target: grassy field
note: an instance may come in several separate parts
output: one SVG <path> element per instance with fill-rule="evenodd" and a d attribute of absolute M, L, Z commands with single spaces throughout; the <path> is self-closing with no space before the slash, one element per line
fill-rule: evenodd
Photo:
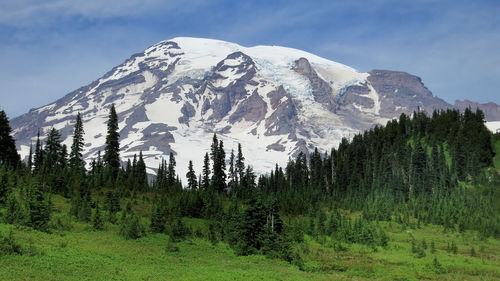
<path fill-rule="evenodd" d="M 257 255 L 249 256 L 236 256 L 225 242 L 213 245 L 206 240 L 194 237 L 173 244 L 166 234 L 151 234 L 137 240 L 126 240 L 119 235 L 116 225 L 107 225 L 105 231 L 93 231 L 89 225 L 72 221 L 61 212 L 54 215 L 53 221 L 61 220 L 67 229 L 44 233 L 27 228 L 4 224 L 0 224 L 0 233 L 6 237 L 11 230 L 15 241 L 22 247 L 23 255 L 16 254 L 0 256 L 0 280 L 369 280 L 500 280 L 500 240 L 491 239 L 481 240 L 475 232 L 444 232 L 441 226 L 428 225 L 413 229 L 404 227 L 396 223 L 382 222 L 378 224 L 389 234 L 390 240 L 388 247 L 375 247 L 357 244 L 343 244 L 340 248 L 328 237 L 313 238 L 306 235 L 304 242 L 294 246 L 304 261 L 301 269 L 286 262 Z M 54 208 L 67 209 L 68 203 L 61 197 L 54 196 Z M 184 219 L 192 228 L 203 227 L 204 220 Z M 427 248 L 419 253 L 412 252 L 412 241 L 420 249 L 424 240 Z M 449 248 L 452 240 L 458 246 L 455 254 Z M 434 254 L 431 249 L 432 242 L 435 249 Z M 143 218 L 146 225 L 148 219 Z"/>

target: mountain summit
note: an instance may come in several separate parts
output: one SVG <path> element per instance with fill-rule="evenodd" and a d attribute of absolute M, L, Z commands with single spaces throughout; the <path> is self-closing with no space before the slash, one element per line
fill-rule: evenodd
<path fill-rule="evenodd" d="M 203 155 L 209 150 L 213 134 L 217 133 L 224 142 L 227 151 L 241 143 L 244 155 L 258 172 L 267 172 L 277 163 L 281 165 L 301 151 L 307 152 L 317 147 L 324 152 L 339 144 L 342 137 L 347 137 L 378 124 L 384 124 L 390 119 L 421 109 L 428 111 L 452 106 L 433 95 L 423 84 L 420 78 L 403 72 L 376 70 L 367 73 L 359 72 L 352 68 L 300 50 L 275 46 L 244 47 L 236 44 L 217 40 L 180 37 L 158 43 L 133 56 L 97 80 L 52 103 L 10 120 L 21 156 L 26 157 L 29 152 L 30 143 L 36 141 L 37 129 L 44 135 L 53 127 L 61 132 L 63 143 L 69 147 L 76 115 L 81 114 L 85 132 L 85 148 L 84 157 L 88 160 L 95 158 L 104 147 L 106 123 L 110 107 L 114 103 L 119 118 L 121 157 L 125 160 L 142 151 L 151 174 L 163 157 L 167 159 L 170 151 L 176 155 L 179 173 L 183 178 L 189 160 L 193 160 L 197 173 L 201 171 Z"/>

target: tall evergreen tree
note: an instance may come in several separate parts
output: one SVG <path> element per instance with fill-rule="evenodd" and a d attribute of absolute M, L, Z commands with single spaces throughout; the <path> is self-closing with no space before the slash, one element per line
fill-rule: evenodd
<path fill-rule="evenodd" d="M 92 225 L 95 230 L 103 230 L 104 226 L 104 222 L 102 216 L 102 214 L 99 207 L 99 203 L 98 205 L 97 203 L 94 216 L 92 219 Z"/>
<path fill-rule="evenodd" d="M 241 144 L 239 142 L 238 144 L 238 149 L 235 167 L 235 172 L 237 176 L 237 178 L 236 182 L 240 181 L 244 178 L 245 164 L 244 162 L 245 158 L 243 155 L 242 150 Z"/>
<path fill-rule="evenodd" d="M 172 152 L 170 152 L 169 157 L 169 161 L 167 169 L 167 185 L 170 187 L 174 186 L 174 185 L 176 182 L 176 174 L 175 170 L 176 162 L 174 155 Z"/>
<path fill-rule="evenodd" d="M 139 158 L 138 160 L 135 168 L 136 172 L 136 179 L 138 188 L 142 190 L 146 188 L 147 188 L 148 184 L 147 174 L 146 170 L 146 166 L 143 157 L 142 151 L 140 151 Z"/>
<path fill-rule="evenodd" d="M 196 189 L 197 187 L 197 180 L 195 172 L 193 168 L 193 164 L 191 160 L 189 162 L 188 169 L 188 173 L 187 171 L 186 176 L 188 183 L 188 188 L 191 189 Z"/>
<path fill-rule="evenodd" d="M 240 215 L 241 217 L 234 230 L 237 237 L 239 238 L 236 246 L 238 254 L 245 255 L 256 253 L 259 250 L 264 246 L 266 233 L 267 214 L 261 200 L 253 198 L 248 202 L 248 208 Z"/>
<path fill-rule="evenodd" d="M 204 157 L 203 167 L 202 174 L 202 180 L 200 184 L 200 187 L 206 190 L 209 188 L 210 182 L 210 172 L 211 174 L 210 167 L 210 162 L 209 155 L 207 152 Z"/>
<path fill-rule="evenodd" d="M 417 195 L 427 190 L 424 173 L 426 169 L 427 155 L 420 141 L 415 141 L 415 147 L 412 151 L 411 157 L 410 176 L 410 195 Z"/>
<path fill-rule="evenodd" d="M 28 225 L 38 230 L 42 230 L 43 231 L 47 230 L 50 219 L 50 204 L 49 195 L 39 183 L 33 183 L 30 187 L 28 191 L 27 205 L 28 215 Z"/>
<path fill-rule="evenodd" d="M 69 157 L 69 165 L 73 173 L 79 174 L 84 172 L 85 168 L 85 164 L 83 158 L 82 153 L 84 146 L 84 136 L 83 138 L 84 133 L 82 121 L 79 112 L 76 118 L 76 122 L 74 127 L 73 140 Z"/>
<path fill-rule="evenodd" d="M 108 179 L 112 181 L 116 180 L 120 166 L 120 158 L 119 154 L 120 150 L 119 145 L 119 136 L 118 119 L 114 104 L 111 107 L 109 117 L 107 124 L 107 133 L 105 145 L 105 150 L 103 159 L 106 166 L 107 173 Z"/>
<path fill-rule="evenodd" d="M 34 168 L 34 172 L 39 172 L 41 168 L 43 160 L 43 148 L 40 139 L 40 129 L 38 129 L 37 134 L 37 139 L 35 148 L 34 161 L 33 159 Z"/>
<path fill-rule="evenodd" d="M 11 128 L 7 117 L 4 111 L 0 109 L 0 164 L 4 163 L 12 166 L 16 167 L 20 159 L 16 149 L 15 141 L 11 135 Z"/>
<path fill-rule="evenodd" d="M 216 191 L 221 192 L 225 191 L 226 187 L 225 159 L 225 153 L 222 140 L 219 141 L 214 133 L 211 155 L 213 163 L 212 172 L 213 170 L 212 179 L 212 186 Z"/>
<path fill-rule="evenodd" d="M 63 148 L 61 141 L 61 136 L 58 130 L 52 128 L 47 136 L 46 144 L 44 150 L 43 165 L 42 165 L 44 173 L 59 172 L 61 171 L 54 171 L 54 169 L 58 169 L 62 167 L 65 161 L 64 157 Z"/>
<path fill-rule="evenodd" d="M 235 158 L 234 151 L 232 148 L 230 156 L 229 169 L 229 185 L 232 187 L 230 188 L 234 188 L 236 184 L 236 180 L 235 165 Z"/>
<path fill-rule="evenodd" d="M 151 222 L 150 227 L 152 232 L 155 233 L 160 233 L 164 232 L 165 228 L 166 216 L 164 211 L 164 207 L 163 207 L 158 203 L 160 202 L 154 202 L 152 206 L 151 218 Z"/>
<path fill-rule="evenodd" d="M 27 166 L 29 171 L 31 172 L 33 167 L 33 147 L 31 141 L 30 144 L 30 148 L 29 153 Z"/>
<path fill-rule="evenodd" d="M 226 171 L 226 156 L 224 148 L 223 141 L 219 140 L 218 156 L 220 173 L 220 178 L 219 191 L 225 191 L 226 187 L 226 182 L 227 178 Z"/>

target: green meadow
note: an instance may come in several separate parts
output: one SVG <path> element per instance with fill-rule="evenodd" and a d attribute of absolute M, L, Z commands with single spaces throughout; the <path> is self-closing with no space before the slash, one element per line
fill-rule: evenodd
<path fill-rule="evenodd" d="M 0 256 L 0 280 L 500 280 L 500 240 L 481 237 L 478 232 L 466 231 L 462 233 L 454 231 L 444 232 L 443 226 L 429 225 L 419 225 L 415 222 L 406 227 L 394 222 L 378 222 L 379 227 L 385 230 L 390 239 L 387 246 L 370 246 L 353 243 L 339 243 L 326 236 L 312 237 L 306 234 L 303 242 L 293 244 L 294 249 L 301 255 L 302 264 L 298 265 L 260 255 L 237 256 L 227 243 L 219 242 L 213 244 L 205 239 L 206 225 L 205 220 L 184 218 L 184 222 L 193 230 L 192 235 L 178 242 L 174 242 L 165 234 L 150 234 L 136 240 L 128 240 L 119 235 L 117 225 L 106 224 L 104 231 L 96 231 L 88 224 L 73 221 L 67 214 L 69 200 L 59 196 L 53 196 L 53 207 L 55 211 L 50 222 L 54 230 L 50 233 L 40 232 L 27 227 L 0 223 L 0 232 L 3 237 L 2 247 L 18 246 L 21 254 L 15 253 Z M 142 224 L 148 225 L 148 199 L 135 202 L 134 209 L 142 215 Z"/>

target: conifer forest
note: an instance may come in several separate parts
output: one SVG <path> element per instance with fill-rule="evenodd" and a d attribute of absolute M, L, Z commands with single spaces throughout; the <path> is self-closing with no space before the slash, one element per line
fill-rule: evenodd
<path fill-rule="evenodd" d="M 334 280 L 412 280 L 433 279 L 500 280 L 500 136 L 487 130 L 482 110 L 442 110 L 431 113 L 420 111 L 405 115 L 347 139 L 329 151 L 300 152 L 283 167 L 277 166 L 266 174 L 257 174 L 245 157 L 243 146 L 227 147 L 214 133 L 209 153 L 197 157 L 204 162 L 202 170 L 194 170 L 192 161 L 179 164 L 173 151 L 157 168 L 155 175 L 148 175 L 142 152 L 125 162 L 120 156 L 119 122 L 115 109 L 111 106 L 107 123 L 105 149 L 88 164 L 83 157 L 85 131 L 79 113 L 76 117 L 71 147 L 62 144 L 60 133 L 54 128 L 46 132 L 40 131 L 27 159 L 20 159 L 6 114 L 0 110 L 0 280 Z M 175 169 L 181 165 L 189 168 L 187 174 L 179 175 Z"/>

